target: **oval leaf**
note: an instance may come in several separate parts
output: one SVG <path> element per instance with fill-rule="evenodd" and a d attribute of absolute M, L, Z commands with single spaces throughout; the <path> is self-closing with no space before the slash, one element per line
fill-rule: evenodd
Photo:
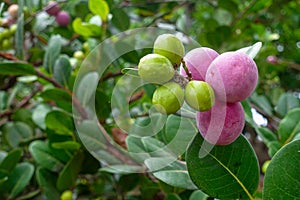
<path fill-rule="evenodd" d="M 74 130 L 73 121 L 71 117 L 60 111 L 55 110 L 48 113 L 45 119 L 45 121 L 47 128 L 48 128 L 55 131 L 57 134 L 68 135 L 72 135 Z"/>
<path fill-rule="evenodd" d="M 50 151 L 47 144 L 45 142 L 36 140 L 30 144 L 29 149 L 30 152 L 35 161 L 41 166 L 51 171 L 56 172 L 60 171 L 63 167 L 63 165 L 61 162 L 61 161 L 54 157 L 54 155 Z"/>
<path fill-rule="evenodd" d="M 296 98 L 293 94 L 285 93 L 281 95 L 275 108 L 276 112 L 280 114 L 281 117 L 285 116 L 288 112 L 288 111 L 298 107 L 300 107 L 300 103 L 299 99 Z"/>
<path fill-rule="evenodd" d="M 34 67 L 32 65 L 24 63 L 10 62 L 2 62 L 4 63 L 0 63 L 0 74 L 9 75 L 35 75 L 36 73 Z"/>
<path fill-rule="evenodd" d="M 43 66 L 45 67 L 46 71 L 52 74 L 53 72 L 53 68 L 56 61 L 60 53 L 62 44 L 61 37 L 62 36 L 56 35 L 52 35 L 49 41 L 48 40 L 48 45 L 45 52 Z"/>
<path fill-rule="evenodd" d="M 42 189 L 44 195 L 49 199 L 60 199 L 60 194 L 56 188 L 56 186 L 57 176 L 54 174 L 43 168 L 38 168 L 36 172 L 36 178 L 39 185 Z"/>
<path fill-rule="evenodd" d="M 84 154 L 80 151 L 78 151 L 73 157 L 65 166 L 64 168 L 59 175 L 57 182 L 57 188 L 62 191 L 68 188 L 74 184 L 77 178 L 77 176 L 81 168 L 82 162 L 84 158 Z"/>
<path fill-rule="evenodd" d="M 299 177 L 300 171 L 300 140 L 296 140 L 288 144 L 278 151 L 272 159 L 267 169 L 264 181 L 263 195 L 263 199 L 276 199 L 295 200 L 300 199 L 300 189 L 299 191 L 300 185 Z"/>
<path fill-rule="evenodd" d="M 89 0 L 88 2 L 88 6 L 92 13 L 100 16 L 103 21 L 106 21 L 107 19 L 107 17 L 109 13 L 109 7 L 107 3 L 105 2 L 107 1 L 101 0 Z"/>
<path fill-rule="evenodd" d="M 296 109 L 291 110 L 281 121 L 279 125 L 278 133 L 279 135 L 280 141 L 282 144 L 286 144 L 293 140 L 294 137 L 299 133 L 300 133 L 300 108 L 296 108 Z"/>
<path fill-rule="evenodd" d="M 186 156 L 187 167 L 191 178 L 197 187 L 211 197 L 214 197 L 220 199 L 253 199 L 252 194 L 257 190 L 259 179 L 259 168 L 257 158 L 251 146 L 245 137 L 242 135 L 234 142 L 229 145 L 223 146 L 216 146 L 204 157 L 199 159 L 199 153 L 201 146 L 204 141 L 200 134 L 197 134 L 187 151 Z"/>
<path fill-rule="evenodd" d="M 54 66 L 54 70 L 53 75 L 54 79 L 61 84 L 66 86 L 68 85 L 69 77 L 71 76 L 72 68 L 71 64 L 70 64 L 68 56 L 64 55 L 61 55 L 56 61 Z"/>
<path fill-rule="evenodd" d="M 15 149 L 10 152 L 9 153 L 3 160 L 0 164 L 0 168 L 2 172 L 3 171 L 7 172 L 8 175 L 15 167 L 19 161 L 21 157 L 22 153 L 22 150 L 20 149 Z"/>

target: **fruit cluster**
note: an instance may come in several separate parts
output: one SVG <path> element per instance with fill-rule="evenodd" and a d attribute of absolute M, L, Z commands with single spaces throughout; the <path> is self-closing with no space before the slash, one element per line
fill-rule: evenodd
<path fill-rule="evenodd" d="M 61 11 L 59 6 L 57 2 L 51 1 L 50 1 L 45 8 L 45 11 L 51 16 L 55 16 L 55 19 L 58 25 L 61 26 L 66 26 L 68 25 L 70 21 L 70 17 L 69 13 L 65 11 Z"/>
<path fill-rule="evenodd" d="M 255 88 L 258 78 L 257 68 L 255 62 L 247 54 L 238 51 L 232 52 L 226 52 L 219 55 L 215 50 L 205 47 L 196 48 L 190 51 L 185 55 L 185 50 L 183 44 L 176 36 L 169 34 L 165 34 L 158 36 L 154 43 L 153 53 L 145 56 L 141 59 L 138 65 L 138 74 L 143 80 L 147 82 L 161 85 L 155 91 L 152 98 L 152 103 L 159 112 L 169 114 L 176 113 L 181 107 L 185 101 L 189 106 L 197 111 L 196 117 L 198 128 L 203 137 L 210 143 L 220 145 L 226 145 L 232 143 L 241 133 L 245 123 L 243 106 L 239 102 L 249 97 Z M 177 71 L 180 66 L 180 75 Z"/>
<path fill-rule="evenodd" d="M 11 25 L 11 26 L 7 28 L 2 28 L 1 26 L 0 31 L 0 49 L 3 50 L 7 50 L 12 48 L 13 43 L 14 39 L 14 35 L 17 28 L 17 26 L 18 25 L 15 24 Z"/>

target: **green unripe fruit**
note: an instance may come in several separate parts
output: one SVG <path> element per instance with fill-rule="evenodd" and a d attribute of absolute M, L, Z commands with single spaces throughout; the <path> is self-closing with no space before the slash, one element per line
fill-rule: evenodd
<path fill-rule="evenodd" d="M 159 36 L 158 36 L 154 43 L 153 52 L 162 55 L 166 57 L 170 60 L 172 64 L 177 64 L 179 65 L 185 53 L 185 50 L 182 42 L 175 36 L 171 34 L 163 34 Z"/>
<path fill-rule="evenodd" d="M 11 39 L 4 39 L 2 42 L 2 48 L 5 50 L 7 50 L 13 47 L 12 46 L 13 43 Z"/>
<path fill-rule="evenodd" d="M 11 35 L 15 34 L 15 33 L 17 29 L 17 25 L 15 24 L 13 24 L 9 29 L 9 31 Z"/>
<path fill-rule="evenodd" d="M 267 160 L 267 162 L 266 160 L 262 166 L 262 172 L 265 174 L 269 165 L 271 161 L 269 160 Z"/>
<path fill-rule="evenodd" d="M 78 60 L 83 60 L 85 57 L 84 53 L 81 51 L 75 51 L 73 55 L 73 57 L 77 59 Z"/>
<path fill-rule="evenodd" d="M 152 98 L 152 102 L 156 109 L 161 113 L 165 114 L 169 114 L 176 113 L 181 107 L 184 101 L 184 94 L 183 90 L 180 85 L 174 82 L 170 82 L 163 85 L 156 89 L 154 93 Z"/>
<path fill-rule="evenodd" d="M 60 199 L 63 200 L 72 200 L 72 195 L 73 197 L 72 191 L 68 190 L 64 191 L 61 195 Z"/>
<path fill-rule="evenodd" d="M 152 83 L 162 84 L 170 80 L 174 75 L 175 71 L 170 61 L 165 57 L 161 55 L 155 54 L 148 54 L 140 59 L 140 61 L 138 65 L 138 73 L 141 78 L 145 81 Z"/>
<path fill-rule="evenodd" d="M 211 86 L 207 83 L 203 81 L 198 81 L 195 80 L 188 82 L 185 88 L 185 99 L 188 105 L 198 111 L 207 111 L 211 109 L 214 104 L 215 100 L 215 97 L 214 92 Z"/>
<path fill-rule="evenodd" d="M 11 35 L 10 31 L 8 30 L 10 29 L 4 29 L 2 33 L 2 37 L 5 38 L 9 38 Z"/>

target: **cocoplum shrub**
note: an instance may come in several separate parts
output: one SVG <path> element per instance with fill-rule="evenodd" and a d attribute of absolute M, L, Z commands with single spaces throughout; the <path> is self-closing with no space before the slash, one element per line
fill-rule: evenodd
<path fill-rule="evenodd" d="M 212 61 L 219 55 L 216 51 L 210 48 L 206 47 L 200 47 L 192 50 L 187 53 L 184 58 L 185 63 L 188 69 L 192 76 L 192 80 L 197 80 L 204 81 L 207 70 Z M 181 70 L 181 74 L 186 77 L 186 72 L 182 67 Z"/>
<path fill-rule="evenodd" d="M 241 101 L 249 97 L 255 88 L 258 80 L 258 72 L 257 67 L 253 59 L 246 54 L 242 52 L 227 52 L 218 56 L 210 65 L 207 71 L 205 79 L 206 82 L 211 85 L 215 92 L 216 97 L 220 100 L 233 103 Z M 225 94 L 223 93 L 225 89 Z"/>
<path fill-rule="evenodd" d="M 222 145 L 227 145 L 233 142 L 241 133 L 243 129 L 245 122 L 244 111 L 242 106 L 240 102 L 232 103 L 228 103 L 217 101 L 210 111 L 203 112 L 197 112 L 196 119 L 198 128 L 202 136 L 209 142 L 213 144 Z"/>

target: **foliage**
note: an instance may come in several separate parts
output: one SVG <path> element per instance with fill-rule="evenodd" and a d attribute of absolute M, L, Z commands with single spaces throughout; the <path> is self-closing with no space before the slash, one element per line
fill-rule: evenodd
<path fill-rule="evenodd" d="M 295 178 L 299 174 L 300 104 L 299 76 L 300 60 L 299 1 L 268 0 L 188 1 L 163 1 L 157 2 L 106 0 L 84 0 L 58 1 L 61 10 L 67 11 L 71 17 L 71 23 L 64 28 L 56 24 L 54 16 L 50 16 L 44 11 L 48 1 L 9 0 L 0 3 L 0 187 L 0 199 L 59 199 L 64 192 L 72 191 L 73 199 L 213 199 L 300 199 L 300 184 Z M 196 126 L 194 111 L 184 104 L 180 113 L 164 116 L 151 110 L 151 98 L 156 87 L 152 84 L 141 85 L 135 69 L 141 57 L 152 52 L 152 44 L 145 44 L 149 31 L 123 41 L 121 32 L 157 26 L 166 33 L 180 32 L 187 50 L 192 49 L 189 38 L 220 53 L 237 50 L 245 52 L 256 60 L 259 72 L 259 83 L 254 93 L 246 100 L 242 102 L 245 112 L 246 123 L 242 135 L 232 144 L 225 146 L 215 146 L 205 158 L 199 157 L 199 146 L 203 140 Z M 7 12 L 9 5 L 14 3 L 19 5 L 17 18 L 12 18 Z M 271 160 L 265 174 L 260 169 L 266 160 Z M 268 62 L 267 56 L 275 56 L 273 62 Z M 109 63 L 107 69 L 102 68 L 105 62 Z M 267 123 L 257 121 L 261 116 Z M 123 55 L 109 62 L 116 55 Z M 104 52 L 98 45 L 109 50 Z M 90 66 L 83 70 L 80 66 Z M 149 48 L 137 48 L 144 45 Z M 89 63 L 90 58 L 96 62 Z"/>

